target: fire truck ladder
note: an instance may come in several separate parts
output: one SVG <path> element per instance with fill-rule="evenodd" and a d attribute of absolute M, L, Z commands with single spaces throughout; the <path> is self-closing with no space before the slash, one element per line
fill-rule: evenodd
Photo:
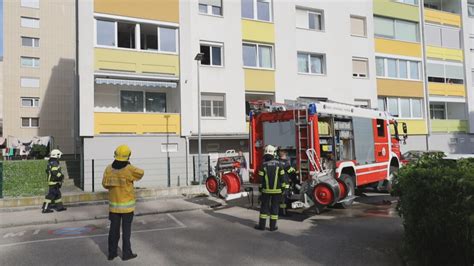
<path fill-rule="evenodd" d="M 295 121 L 297 129 L 298 139 L 297 147 L 298 151 L 297 153 L 299 174 L 300 180 L 303 180 L 303 177 L 308 177 L 310 173 L 310 169 L 309 160 L 306 153 L 307 149 L 311 148 L 312 142 L 310 131 L 311 126 L 308 118 L 308 114 L 307 110 L 303 109 L 296 109 L 294 112 Z"/>

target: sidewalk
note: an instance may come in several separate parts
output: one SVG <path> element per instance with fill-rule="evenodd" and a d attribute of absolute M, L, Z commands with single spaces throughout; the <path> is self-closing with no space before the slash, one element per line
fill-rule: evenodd
<path fill-rule="evenodd" d="M 108 219 L 108 204 L 95 205 L 69 206 L 67 210 L 63 212 L 58 212 L 42 214 L 39 206 L 35 209 L 31 209 L 20 211 L 8 211 L 0 213 L 0 228 L 4 228 L 31 225 L 61 223 L 75 221 L 81 221 L 97 219 Z M 159 199 L 137 202 L 137 206 L 135 212 L 137 216 L 163 213 L 178 212 L 205 209 L 209 209 L 213 202 L 216 203 L 212 199 L 204 198 L 198 198 L 194 199 L 174 196 Z"/>

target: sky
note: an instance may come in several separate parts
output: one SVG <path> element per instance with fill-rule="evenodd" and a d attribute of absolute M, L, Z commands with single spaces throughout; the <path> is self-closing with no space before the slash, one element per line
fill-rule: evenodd
<path fill-rule="evenodd" d="M 3 56 L 3 0 L 0 0 L 0 56 Z"/>

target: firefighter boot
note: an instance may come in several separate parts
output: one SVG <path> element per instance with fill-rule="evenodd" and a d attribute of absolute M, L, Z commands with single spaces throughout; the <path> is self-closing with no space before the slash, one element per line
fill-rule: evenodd
<path fill-rule="evenodd" d="M 275 224 L 277 224 L 277 220 L 271 219 L 270 222 L 270 231 L 277 231 L 278 229 L 277 225 Z"/>
<path fill-rule="evenodd" d="M 56 204 L 56 211 L 59 212 L 67 210 L 67 208 L 63 206 L 62 202 L 60 202 Z"/>
<path fill-rule="evenodd" d="M 259 219 L 259 224 L 255 225 L 255 227 L 254 228 L 258 230 L 265 230 L 266 219 L 262 218 Z"/>
<path fill-rule="evenodd" d="M 42 213 L 50 213 L 54 211 L 49 208 L 49 204 L 45 202 L 46 203 L 43 203 L 42 209 Z"/>

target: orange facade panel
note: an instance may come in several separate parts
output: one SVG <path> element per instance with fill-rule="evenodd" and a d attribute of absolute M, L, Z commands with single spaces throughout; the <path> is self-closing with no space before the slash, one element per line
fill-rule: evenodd
<path fill-rule="evenodd" d="M 423 98 L 424 96 L 423 82 L 419 81 L 396 80 L 394 79 L 383 79 L 377 78 L 377 85 L 378 95 L 383 96 L 406 97 L 412 97 Z"/>
<path fill-rule="evenodd" d="M 94 0 L 94 12 L 99 13 L 122 16 L 145 19 L 169 22 L 175 23 L 179 23 L 179 0 L 103 0 Z"/>

